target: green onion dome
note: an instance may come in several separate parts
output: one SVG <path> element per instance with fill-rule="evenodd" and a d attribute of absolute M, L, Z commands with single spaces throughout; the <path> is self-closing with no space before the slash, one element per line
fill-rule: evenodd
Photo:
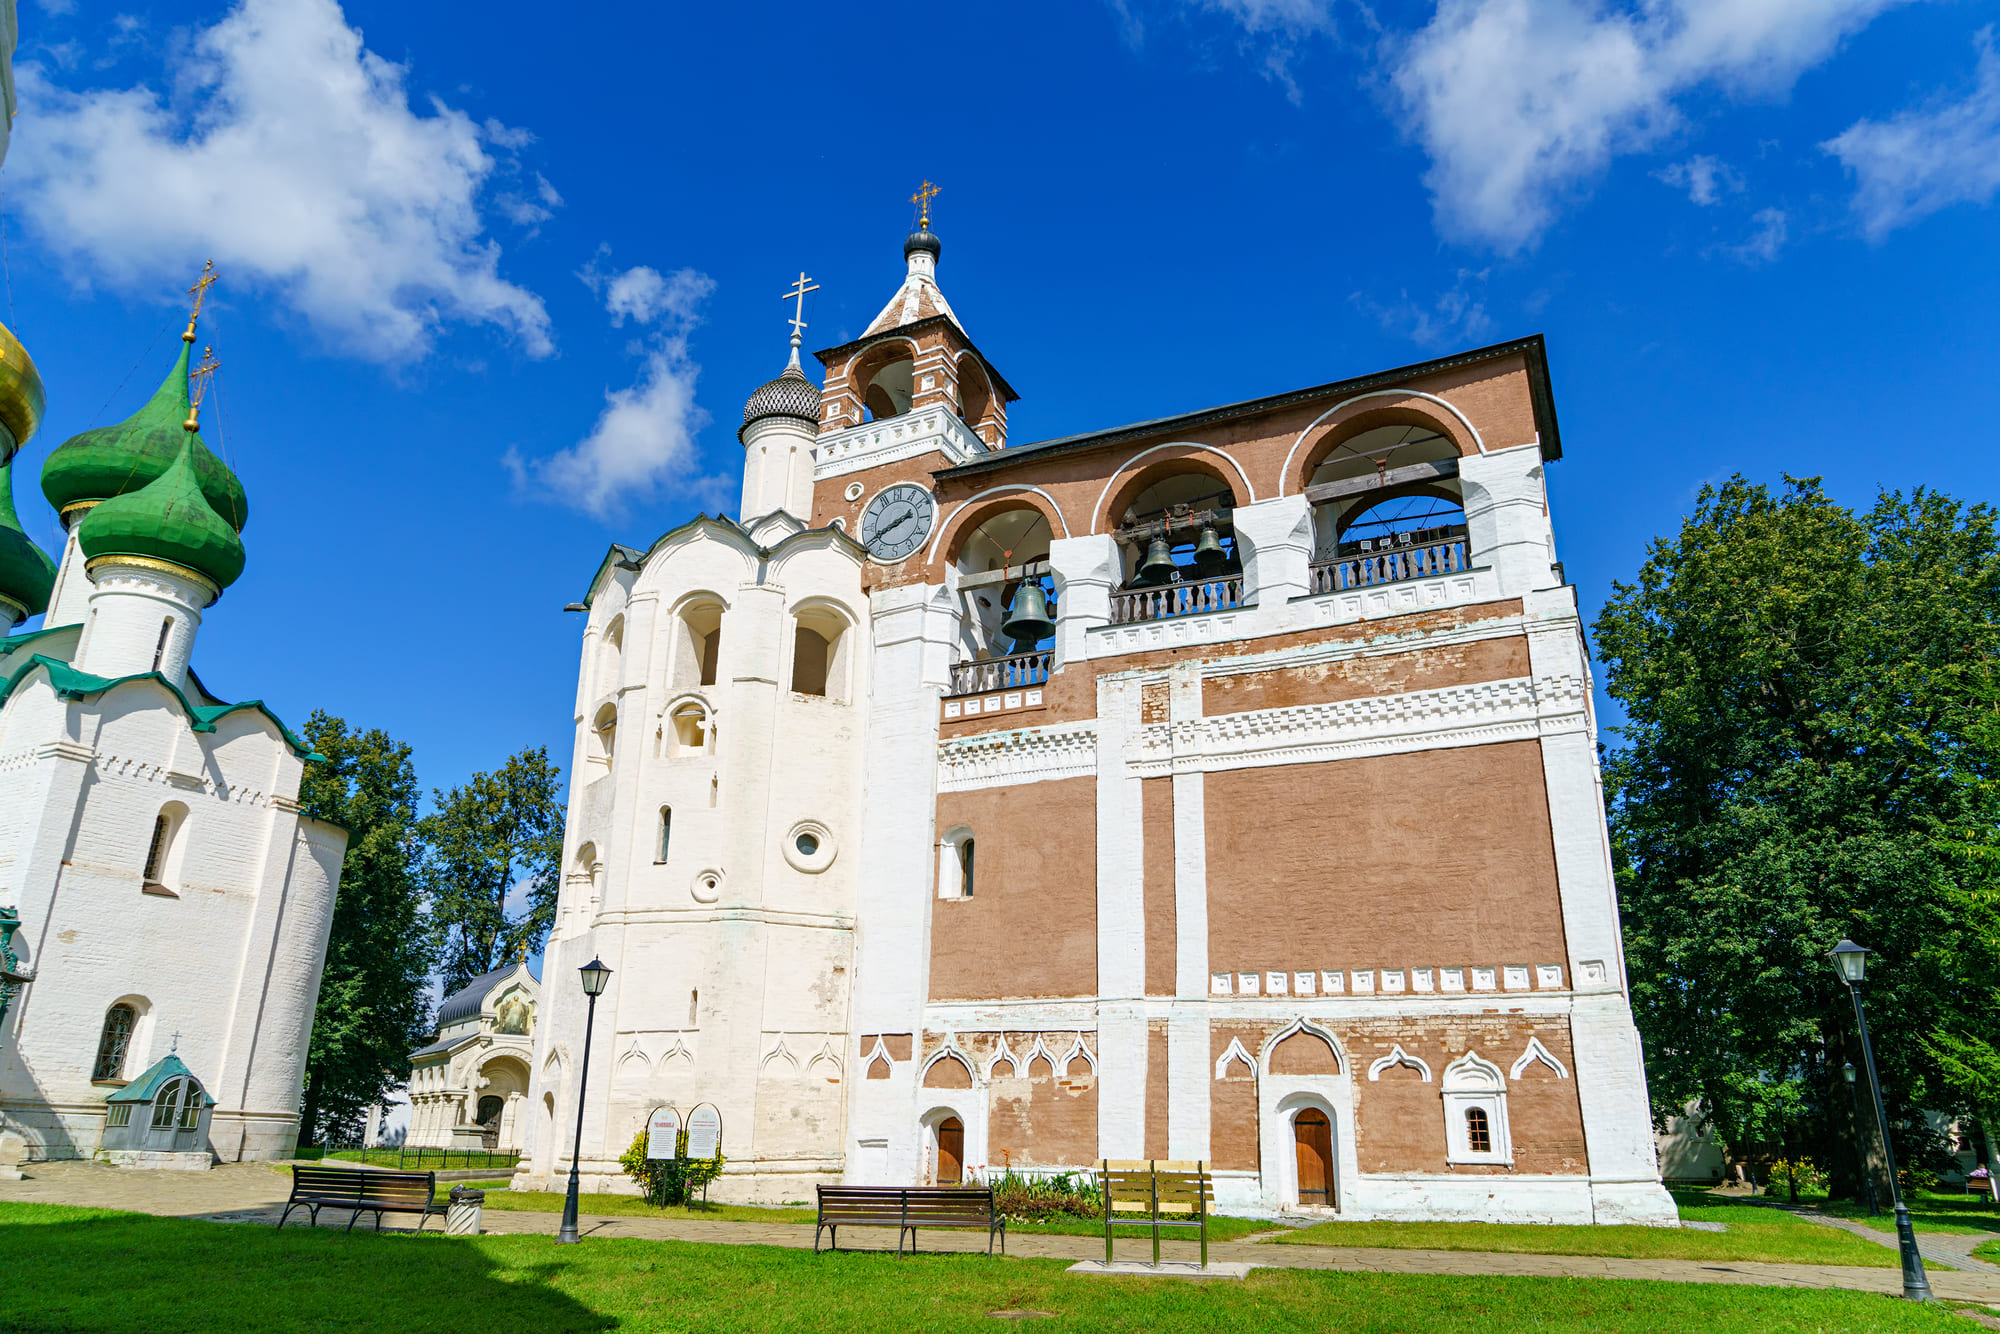
<path fill-rule="evenodd" d="M 75 522 L 73 509 L 130 493 L 150 485 L 170 468 L 186 443 L 191 443 L 192 466 L 211 509 L 239 532 L 247 519 L 247 498 L 237 477 L 200 439 L 183 428 L 189 415 L 188 366 L 192 343 L 186 340 L 172 370 L 149 401 L 123 423 L 88 430 L 68 440 L 49 455 L 42 469 L 42 491 L 68 524 Z"/>
<path fill-rule="evenodd" d="M 45 407 L 44 388 L 37 369 L 16 335 L 0 324 L 0 464 L 5 464 L 39 427 Z"/>
<path fill-rule="evenodd" d="M 15 620 L 45 612 L 53 587 L 56 569 L 50 558 L 21 528 L 12 498 L 11 461 L 0 462 L 0 612 L 19 608 Z M 0 619 L 0 629 L 6 622 Z"/>
<path fill-rule="evenodd" d="M 193 432 L 184 432 L 183 448 L 158 477 L 141 488 L 101 502 L 88 511 L 78 528 L 79 545 L 90 563 L 109 557 L 135 557 L 159 561 L 197 573 L 221 590 L 240 576 L 245 564 L 245 551 L 234 527 L 216 512 L 199 481 L 194 451 L 200 446 Z"/>

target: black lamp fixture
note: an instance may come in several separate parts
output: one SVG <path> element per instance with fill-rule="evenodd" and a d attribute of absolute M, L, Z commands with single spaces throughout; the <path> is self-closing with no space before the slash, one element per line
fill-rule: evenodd
<path fill-rule="evenodd" d="M 583 989 L 588 1001 L 585 1038 L 580 1071 L 575 1136 L 564 1211 L 557 1239 L 558 1244 L 575 1244 L 578 1240 L 579 1168 L 583 1120 L 596 999 L 606 990 L 612 970 L 595 957 L 579 970 Z"/>
<path fill-rule="evenodd" d="M 1926 1302 L 1933 1299 L 1906 1204 L 1901 1197 L 1894 1157 L 1888 1134 L 1886 1114 L 1859 989 L 1866 973 L 1867 950 L 1844 937 L 1827 955 L 1838 976 L 1847 987 L 1853 1003 L 1864 1060 L 1881 1135 L 1881 1147 L 1887 1168 L 1897 1228 L 1905 1299 Z M 1848 1081 L 1855 1077 L 1851 1062 L 1843 1070 Z"/>

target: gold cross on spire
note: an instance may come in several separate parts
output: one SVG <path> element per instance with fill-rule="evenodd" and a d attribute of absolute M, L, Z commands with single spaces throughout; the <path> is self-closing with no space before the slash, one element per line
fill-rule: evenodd
<path fill-rule="evenodd" d="M 213 355 L 212 347 L 204 348 L 202 359 L 190 372 L 190 414 L 183 424 L 185 430 L 193 432 L 198 429 L 198 413 L 210 380 L 222 363 Z"/>
<path fill-rule="evenodd" d="M 201 276 L 189 290 L 189 294 L 192 298 L 192 306 L 187 327 L 182 336 L 184 342 L 191 343 L 195 342 L 195 328 L 210 287 L 218 280 L 212 260 L 206 262 Z"/>
<path fill-rule="evenodd" d="M 796 300 L 795 315 L 788 321 L 794 328 L 793 337 L 795 341 L 799 340 L 807 324 L 803 319 L 803 298 L 806 293 L 820 289 L 819 285 L 811 281 L 802 271 L 799 277 L 788 291 L 780 297 L 784 300 Z"/>
<path fill-rule="evenodd" d="M 929 222 L 928 213 L 930 201 L 941 192 L 941 188 L 925 179 L 917 192 L 910 197 L 910 202 L 919 204 L 921 211 L 919 230 L 928 230 Z"/>

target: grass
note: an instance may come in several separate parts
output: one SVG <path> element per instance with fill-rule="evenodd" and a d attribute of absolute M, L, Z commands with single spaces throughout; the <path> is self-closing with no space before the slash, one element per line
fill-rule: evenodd
<path fill-rule="evenodd" d="M 579 1194 L 579 1213 L 586 1214 L 658 1218 L 680 1221 L 748 1222 L 811 1225 L 816 1221 L 815 1209 L 807 1207 L 771 1207 L 714 1203 L 706 1205 L 659 1208 L 636 1196 L 620 1194 Z M 484 1207 L 512 1211 L 561 1213 L 566 1199 L 562 1193 L 501 1190 L 489 1183 L 471 1183 L 488 1189 Z M 1047 1223 L 1008 1222 L 1009 1235 L 1069 1235 L 1102 1237 L 1102 1222 L 1079 1220 Z M 1217 1215 L 1210 1220 L 1210 1241 L 1233 1241 L 1277 1227 L 1273 1223 Z M 1162 1230 L 1165 1240 L 1186 1239 L 1189 1229 Z M 1142 1236 L 1137 1230 L 1121 1229 L 1116 1236 L 1122 1239 Z"/>
<path fill-rule="evenodd" d="M 1427 1334 L 1490 1334 L 1497 1328 L 1532 1329 L 1541 1334 L 1803 1334 L 1819 1330 L 1956 1332 L 1958 1317 L 1880 1296 L 1838 1291 L 1611 1280 L 1389 1275 L 1265 1270 L 1240 1283 L 1071 1277 L 1062 1261 L 959 1255 L 894 1256 L 612 1239 L 561 1248 L 542 1236 L 442 1237 L 229 1225 L 47 1205 L 0 1203 L 0 1328 L 61 1333 L 142 1328 L 184 1330 L 460 1332 L 469 1328 L 538 1331 L 714 1331 L 718 1334 L 823 1334 L 830 1330 L 934 1331 L 940 1334 L 992 1333 L 994 1312 L 1047 1312 L 1046 1329 L 1178 1334 L 1422 1330 Z"/>
<path fill-rule="evenodd" d="M 2000 1212 L 1980 1198 L 1963 1194 L 1941 1194 L 1929 1192 L 1915 1192 L 1905 1197 L 1916 1231 L 1965 1235 L 1990 1235 L 2000 1239 Z M 1879 1215 L 1869 1216 L 1865 1206 L 1850 1201 L 1808 1200 L 1802 1197 L 1801 1202 L 1824 1212 L 1860 1223 L 1876 1231 L 1893 1234 L 1895 1227 L 1894 1215 L 1886 1206 Z M 1774 1191 L 1774 1198 L 1785 1198 Z"/>
<path fill-rule="evenodd" d="M 1577 1226 L 1434 1222 L 1328 1222 L 1278 1238 L 1278 1244 L 1399 1248 L 1665 1259 L 1762 1261 L 1888 1268 L 1899 1263 L 1894 1250 L 1779 1210 L 1744 1204 L 1700 1191 L 1674 1191 L 1683 1220 L 1724 1222 L 1728 1230 L 1721 1233 L 1636 1226 Z"/>

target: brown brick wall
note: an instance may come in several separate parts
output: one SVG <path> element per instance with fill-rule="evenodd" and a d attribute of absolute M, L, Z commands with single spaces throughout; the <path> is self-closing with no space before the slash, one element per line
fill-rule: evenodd
<path fill-rule="evenodd" d="M 1155 778 L 1141 781 L 1143 838 L 1143 909 L 1145 916 L 1145 990 L 1147 995 L 1172 996 L 1176 989 L 1176 960 L 1175 837 L 1173 779 Z"/>
<path fill-rule="evenodd" d="M 1525 635 L 1483 640 L 1389 656 L 1352 658 L 1339 661 L 1208 678 L 1203 681 L 1203 711 L 1209 715 L 1290 707 L 1523 677 L 1531 673 Z"/>

